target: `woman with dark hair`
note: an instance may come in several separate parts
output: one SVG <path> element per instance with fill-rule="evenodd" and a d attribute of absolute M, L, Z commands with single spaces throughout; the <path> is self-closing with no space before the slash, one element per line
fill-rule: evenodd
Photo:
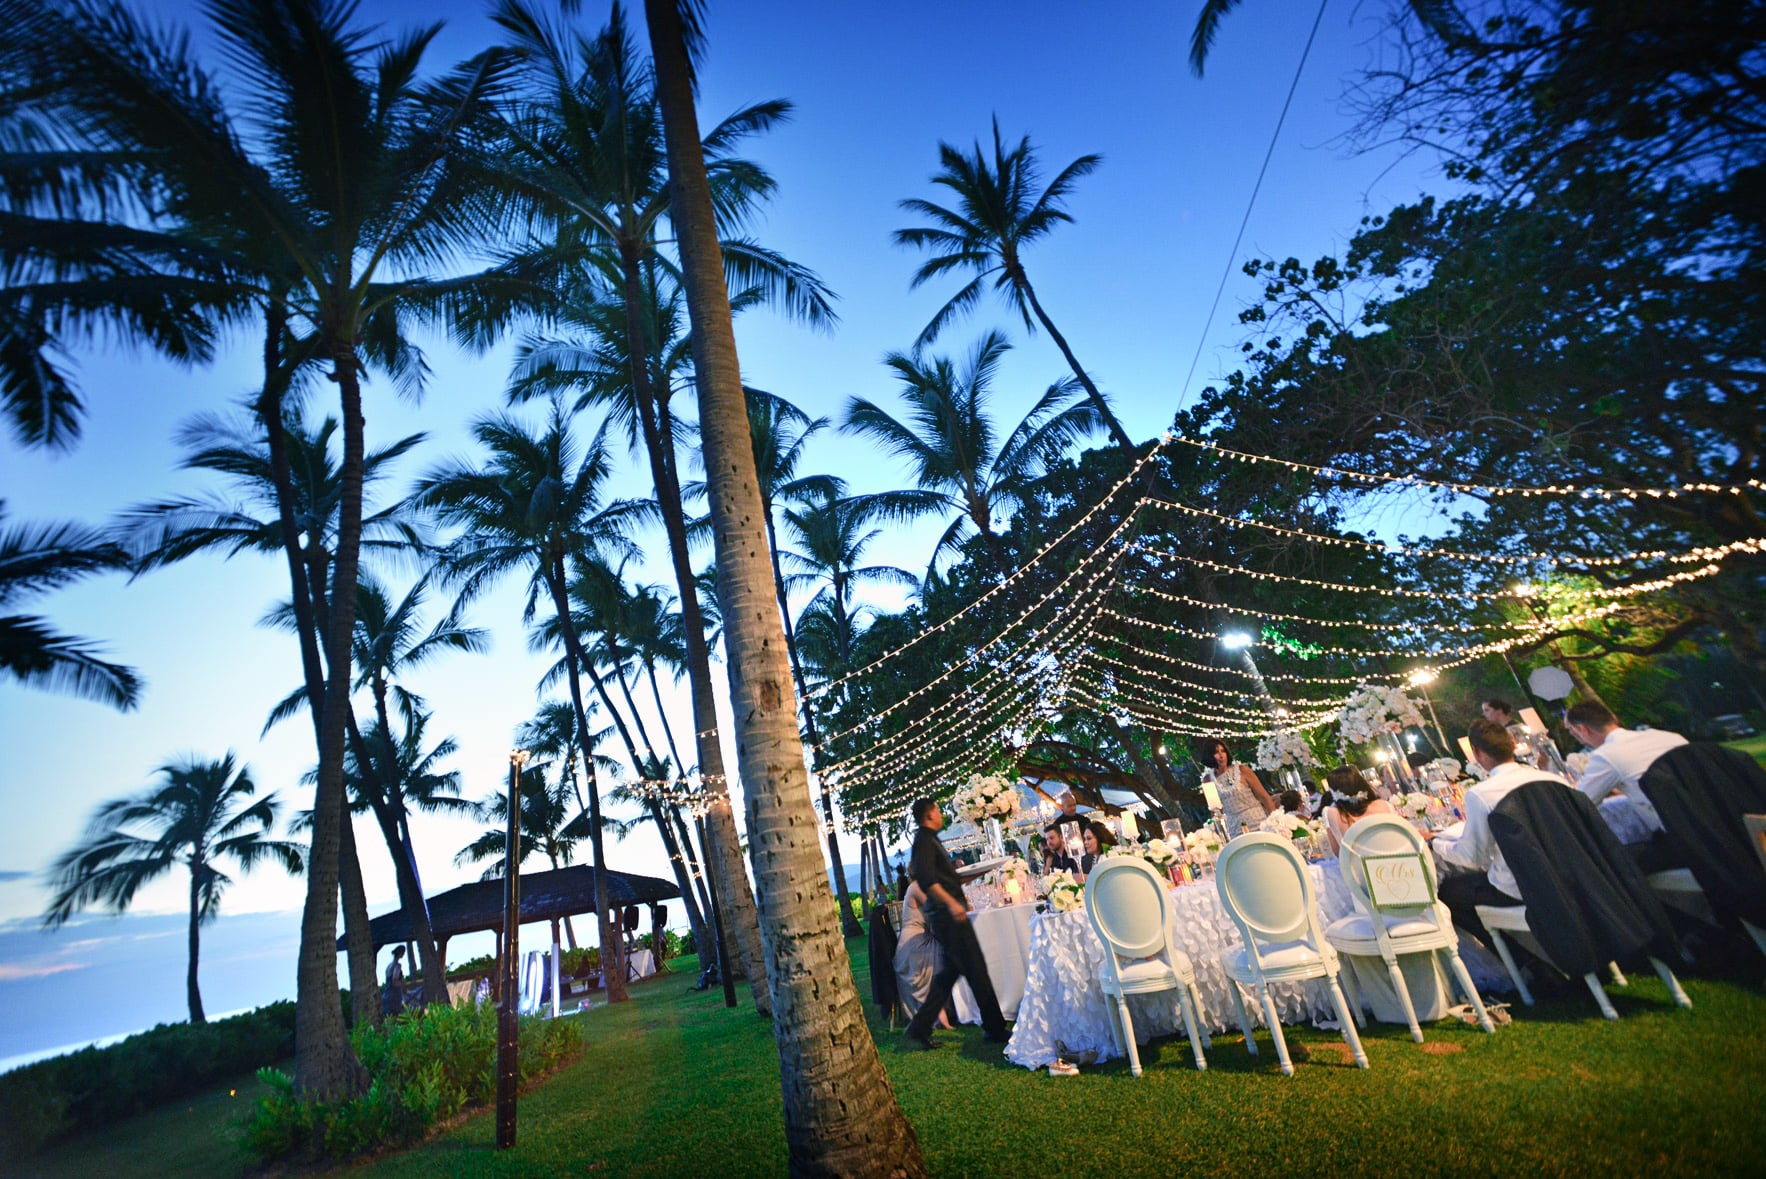
<path fill-rule="evenodd" d="M 1341 841 L 1348 829 L 1361 819 L 1372 814 L 1390 814 L 1395 813 L 1388 803 L 1379 798 L 1360 771 L 1350 766 L 1338 766 L 1327 773 L 1325 797 L 1327 804 L 1322 813 L 1333 851 L 1340 851 Z"/>
<path fill-rule="evenodd" d="M 1215 784 L 1219 796 L 1228 840 L 1246 831 L 1256 830 L 1266 816 L 1276 809 L 1277 804 L 1251 768 L 1235 761 L 1225 743 L 1218 739 L 1205 739 L 1201 746 L 1201 760 L 1205 768 L 1202 781 Z"/>
<path fill-rule="evenodd" d="M 1116 842 L 1109 829 L 1099 822 L 1093 820 L 1084 822 L 1082 829 L 1082 838 L 1084 853 L 1079 861 L 1082 874 L 1089 874 L 1097 862 Z"/>

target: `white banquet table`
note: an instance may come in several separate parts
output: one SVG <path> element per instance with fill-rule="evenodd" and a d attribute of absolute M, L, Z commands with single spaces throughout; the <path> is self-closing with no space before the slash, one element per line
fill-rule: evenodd
<path fill-rule="evenodd" d="M 1008 1020 L 1016 1020 L 1025 988 L 1032 937 L 1032 919 L 1035 915 L 1034 904 L 1017 904 L 972 912 L 970 919 L 987 965 L 990 979 L 1003 1016 Z M 979 1024 L 980 1018 L 965 981 L 958 985 L 957 1011 L 963 1022 Z"/>

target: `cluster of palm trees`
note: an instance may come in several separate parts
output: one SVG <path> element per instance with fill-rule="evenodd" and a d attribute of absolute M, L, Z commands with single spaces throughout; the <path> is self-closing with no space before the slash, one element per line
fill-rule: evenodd
<path fill-rule="evenodd" d="M 475 598 L 511 575 L 521 578 L 531 647 L 557 657 L 540 688 L 562 685 L 518 737 L 543 756 L 521 777 L 522 854 L 568 864 L 584 841 L 600 866 L 614 797 L 636 803 L 669 850 L 696 933 L 707 919 L 703 873 L 719 884 L 736 972 L 779 1026 L 782 1063 L 841 1099 L 786 1118 L 794 1146 L 834 1159 L 899 1120 L 873 1052 L 843 1040 L 864 1033 L 833 914 L 822 840 L 850 921 L 827 782 L 815 824 L 801 741 L 818 744 L 808 690 L 852 667 L 868 585 L 917 586 L 913 574 L 866 559 L 883 526 L 933 514 L 947 519 L 926 576 L 972 537 L 1003 566 L 997 532 L 1047 466 L 1097 429 L 1130 440 L 1030 286 L 1021 251 L 1067 218 L 1063 200 L 1098 160 L 1083 156 L 1041 186 L 1029 140 L 940 151 L 951 203 L 903 202 L 929 224 L 900 231 L 899 242 L 930 251 L 914 282 L 973 272 L 911 350 L 888 358 L 906 414 L 854 398 L 840 424 L 907 461 L 914 488 L 856 495 L 836 476 L 805 472 L 806 445 L 832 423 L 739 381 L 730 316 L 763 305 L 816 327 L 834 324 L 833 297 L 815 274 L 746 234 L 774 181 L 738 149 L 790 115 L 783 100 L 748 106 L 700 135 L 691 97 L 701 18 L 695 4 L 646 3 L 652 58 L 642 57 L 620 6 L 592 36 L 527 0 L 497 0 L 492 13 L 503 43 L 432 77 L 423 68 L 433 29 L 382 39 L 335 0 L 215 0 L 206 10 L 231 73 L 215 74 L 188 43 L 103 0 L 40 6 L 0 0 L 4 195 L 0 410 L 26 445 L 72 446 L 84 408 L 64 352 L 94 338 L 120 339 L 199 365 L 230 331 L 261 340 L 262 382 L 241 413 L 200 415 L 184 429 L 185 467 L 221 478 L 226 490 L 138 505 L 103 532 L 59 525 L 0 530 L 0 605 L 104 569 L 150 570 L 198 553 L 266 554 L 286 565 L 290 595 L 267 618 L 297 637 L 302 677 L 267 722 L 308 714 L 317 754 L 306 856 L 274 837 L 277 809 L 230 760 L 176 762 L 153 794 L 104 808 L 87 840 L 59 863 L 54 921 L 96 902 L 118 905 L 180 858 L 192 873 L 191 1017 L 197 1018 L 195 931 L 226 883 L 214 863 L 274 856 L 305 870 L 296 1081 L 317 1097 L 345 1091 L 359 1075 L 337 1013 L 334 941 L 340 898 L 358 1017 L 379 1011 L 352 813 L 371 813 L 392 858 L 430 995 L 446 994 L 408 820 L 414 807 L 497 817 L 498 800 L 468 804 L 446 762 L 455 749 L 404 677 L 436 655 L 483 651 L 487 636 L 464 617 Z M 385 494 L 392 466 L 425 442 L 418 434 L 372 449 L 366 435 L 369 377 L 415 395 L 427 371 L 415 332 L 427 326 L 475 349 L 515 336 L 510 406 L 474 422 L 475 454 L 429 468 L 405 496 Z M 1010 432 L 998 430 L 989 403 L 1006 337 L 988 330 L 960 364 L 926 350 L 992 283 L 1029 328 L 1046 330 L 1072 367 Z M 33 616 L 0 617 L 0 665 L 13 675 L 130 707 L 139 679 Z M 710 651 L 722 641 L 743 756 L 733 773 L 723 764 Z M 672 585 L 649 585 L 628 575 L 642 530 L 661 524 Z M 608 492 L 621 447 L 641 457 L 655 493 L 635 501 Z M 665 678 L 688 682 L 693 739 L 680 742 L 662 703 Z M 743 781 L 754 887 L 744 866 L 729 798 L 729 777 Z M 501 828 L 460 852 L 462 863 L 501 857 Z M 700 799 L 699 847 L 678 803 L 689 787 Z M 388 580 L 414 562 L 422 572 L 401 595 Z M 601 895 L 602 946 L 619 946 Z M 713 568 L 695 564 L 693 544 L 710 540 Z M 621 999 L 623 970 L 608 970 L 610 998 Z M 658 730 L 639 710 L 647 689 Z M 335 411 L 313 408 L 334 387 Z"/>

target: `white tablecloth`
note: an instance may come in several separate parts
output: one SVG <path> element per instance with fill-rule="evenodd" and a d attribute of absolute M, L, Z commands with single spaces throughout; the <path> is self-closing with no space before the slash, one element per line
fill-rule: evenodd
<path fill-rule="evenodd" d="M 1100 1060 L 1115 1057 L 1109 1009 L 1098 981 L 1105 951 L 1082 909 L 1062 914 L 1044 913 L 1033 923 L 1026 981 L 1013 1034 L 1004 1052 L 1009 1061 L 1035 1069 L 1056 1060 L 1056 1038 L 1074 1051 L 1095 1050 Z M 1169 890 L 1168 929 L 1172 943 L 1190 957 L 1202 1003 L 1202 1019 L 1212 1031 L 1238 1030 L 1237 1014 L 1219 954 L 1241 943 L 1236 928 L 1224 911 L 1212 880 Z M 1336 1014 L 1323 980 L 1273 985 L 1270 989 L 1282 1022 L 1335 1022 Z M 1181 1027 L 1175 991 L 1129 997 L 1137 1041 L 1177 1033 Z M 1309 866 L 1324 926 L 1354 910 L 1352 900 L 1333 861 Z M 1420 1019 L 1438 1011 L 1445 1001 L 1436 997 L 1438 974 L 1420 957 L 1415 964 L 1403 963 Z M 1383 963 L 1376 958 L 1355 971 L 1370 1001 L 1393 1019 L 1400 1019 Z M 1255 1027 L 1264 1023 L 1258 1003 L 1246 1002 Z M 1486 981 L 1474 968 L 1474 979 L 1482 989 Z"/>
<path fill-rule="evenodd" d="M 640 948 L 632 951 L 628 956 L 628 980 L 636 980 L 646 978 L 656 972 L 652 950 Z"/>
<path fill-rule="evenodd" d="M 1008 1020 L 1016 1020 L 1025 988 L 1032 936 L 1031 929 L 1036 906 L 1029 904 L 1021 904 L 974 912 L 970 919 L 987 965 L 990 979 L 1003 1015 Z M 963 1022 L 979 1024 L 980 1016 L 966 983 L 962 982 L 957 989 L 957 1010 Z"/>

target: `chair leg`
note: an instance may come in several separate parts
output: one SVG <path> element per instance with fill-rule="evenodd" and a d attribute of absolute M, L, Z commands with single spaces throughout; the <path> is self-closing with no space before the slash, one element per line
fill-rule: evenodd
<path fill-rule="evenodd" d="M 1741 922 L 1762 954 L 1766 954 L 1766 930 L 1745 920 Z"/>
<path fill-rule="evenodd" d="M 1455 950 L 1447 949 L 1440 952 L 1447 955 L 1451 975 L 1472 1006 L 1478 1019 L 1480 1027 L 1487 1033 L 1494 1034 L 1495 1028 L 1467 968 Z"/>
<path fill-rule="evenodd" d="M 1629 986 L 1628 980 L 1621 970 L 1617 962 L 1609 962 L 1609 969 L 1613 983 L 1617 987 L 1624 988 Z"/>
<path fill-rule="evenodd" d="M 1207 1065 L 1202 1046 L 1198 1038 L 1198 1022 L 1193 1010 L 1191 990 L 1188 986 L 1180 982 L 1178 989 L 1179 1007 L 1198 1071 L 1206 1071 Z"/>
<path fill-rule="evenodd" d="M 1495 948 L 1524 1004 L 1528 1006 L 1534 1005 L 1534 999 L 1518 969 L 1506 941 L 1499 930 L 1488 929 Z"/>
<path fill-rule="evenodd" d="M 1596 973 L 1590 972 L 1584 976 L 1585 981 L 1599 1006 L 1603 1016 L 1610 1020 L 1617 1020 L 1619 1017 L 1601 983 Z"/>
<path fill-rule="evenodd" d="M 1676 1005 L 1685 1008 L 1689 1008 L 1693 1005 L 1678 980 L 1666 963 L 1659 959 L 1651 957 L 1651 963 L 1667 988 Z"/>
<path fill-rule="evenodd" d="M 1414 1005 L 1403 973 L 1394 957 L 1386 961 L 1387 969 L 1399 1003 L 1405 1015 L 1413 1042 L 1421 1044 L 1425 1041 L 1414 1009 Z"/>
<path fill-rule="evenodd" d="M 1229 980 L 1230 988 L 1235 1004 L 1240 1024 L 1244 1034 L 1246 1046 L 1249 1054 L 1255 1056 L 1258 1052 L 1251 1024 L 1240 984 L 1235 980 Z"/>
<path fill-rule="evenodd" d="M 1123 1042 L 1119 1010 L 1125 1008 L 1125 1001 L 1121 995 L 1111 995 L 1106 997 L 1110 1012 L 1110 1023 L 1112 1039 L 1117 1055 L 1122 1056 L 1127 1055 Z"/>
<path fill-rule="evenodd" d="M 1329 975 L 1327 978 L 1334 1003 L 1343 1023 L 1343 1033 L 1345 1041 L 1350 1047 L 1358 1067 L 1365 1069 L 1369 1067 L 1369 1062 L 1362 1042 L 1353 1021 L 1347 1018 L 1347 1002 L 1340 986 L 1337 975 Z"/>
<path fill-rule="evenodd" d="M 1261 983 L 1260 988 L 1261 1002 L 1275 1046 L 1280 1067 L 1284 1075 L 1293 1076 L 1294 1070 L 1273 998 L 1267 983 Z"/>
<path fill-rule="evenodd" d="M 1143 1075 L 1131 1017 L 1126 995 L 1118 997 L 1121 1023 L 1122 1039 L 1125 1042 L 1132 1076 L 1137 1077 Z"/>
<path fill-rule="evenodd" d="M 1360 1028 L 1365 1029 L 1364 1003 L 1354 969 L 1350 967 L 1340 970 L 1340 976 L 1353 1018 Z"/>
<path fill-rule="evenodd" d="M 1202 1002 L 1201 995 L 1194 981 L 1186 984 L 1192 1010 L 1203 1047 L 1209 1050 L 1213 1049 L 1206 1012 Z"/>

